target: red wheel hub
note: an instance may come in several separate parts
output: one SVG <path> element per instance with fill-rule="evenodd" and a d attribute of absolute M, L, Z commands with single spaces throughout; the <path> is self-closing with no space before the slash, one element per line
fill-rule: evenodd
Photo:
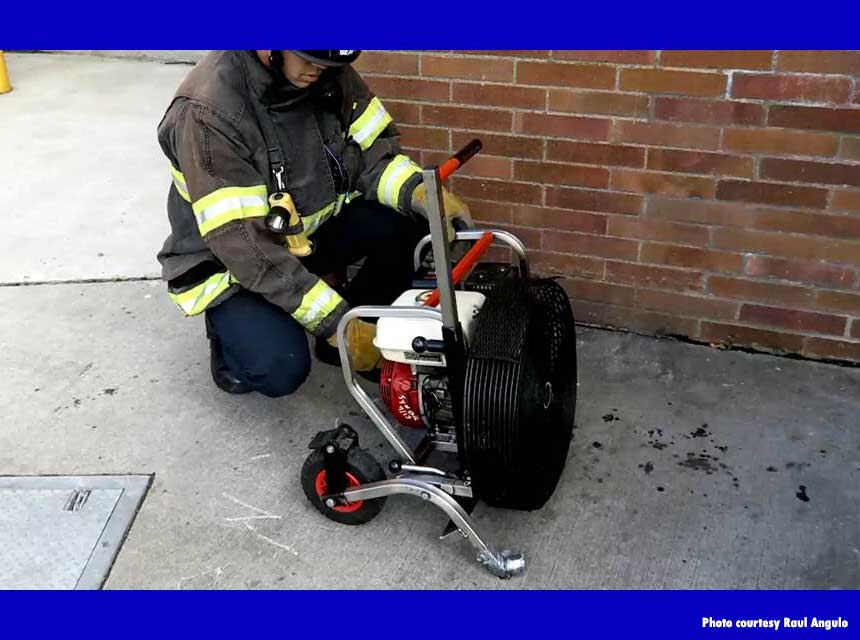
<path fill-rule="evenodd" d="M 317 475 L 315 481 L 315 490 L 318 497 L 321 497 L 329 493 L 326 477 L 326 470 L 321 470 Z M 363 501 L 356 502 L 337 506 L 332 510 L 343 513 L 349 513 L 357 511 L 363 506 Z M 360 486 L 361 482 L 352 474 L 346 471 L 347 485 L 348 488 Z"/>

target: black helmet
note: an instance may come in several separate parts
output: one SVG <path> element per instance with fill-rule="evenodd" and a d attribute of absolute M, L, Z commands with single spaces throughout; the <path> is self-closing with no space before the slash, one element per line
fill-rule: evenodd
<path fill-rule="evenodd" d="M 290 50 L 295 54 L 315 64 L 328 67 L 339 67 L 351 64 L 360 56 L 362 50 Z"/>

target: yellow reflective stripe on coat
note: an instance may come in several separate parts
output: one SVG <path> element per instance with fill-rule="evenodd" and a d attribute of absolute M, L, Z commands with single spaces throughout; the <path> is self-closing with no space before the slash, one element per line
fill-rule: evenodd
<path fill-rule="evenodd" d="M 171 164 L 170 167 L 174 185 L 176 187 L 177 191 L 182 198 L 188 202 L 191 202 L 191 200 L 187 187 L 184 175 Z"/>
<path fill-rule="evenodd" d="M 325 221 L 339 213 L 344 203 L 348 203 L 352 199 L 360 195 L 360 191 L 355 191 L 349 194 L 341 194 L 338 199 L 310 216 L 302 217 L 305 235 L 310 235 L 320 227 Z"/>
<path fill-rule="evenodd" d="M 215 274 L 190 290 L 177 294 L 169 293 L 170 297 L 177 306 L 188 316 L 194 316 L 203 312 L 210 304 L 236 281 L 229 272 Z"/>
<path fill-rule="evenodd" d="M 194 202 L 192 206 L 201 235 L 204 236 L 213 230 L 232 221 L 255 217 L 265 216 L 269 210 L 267 188 L 263 185 L 247 187 L 224 187 L 213 192 Z"/>
<path fill-rule="evenodd" d="M 326 317 L 330 315 L 343 300 L 340 295 L 323 281 L 319 280 L 303 297 L 300 306 L 291 315 L 309 331 L 314 332 Z"/>
<path fill-rule="evenodd" d="M 392 118 L 384 107 L 379 99 L 375 97 L 370 102 L 368 106 L 362 114 L 352 124 L 349 129 L 349 134 L 362 150 L 367 150 L 392 121 Z"/>
<path fill-rule="evenodd" d="M 404 155 L 397 155 L 388 165 L 380 178 L 377 190 L 377 197 L 378 201 L 391 207 L 397 209 L 399 200 L 400 191 L 408 179 L 416 173 L 420 173 L 420 167 Z"/>

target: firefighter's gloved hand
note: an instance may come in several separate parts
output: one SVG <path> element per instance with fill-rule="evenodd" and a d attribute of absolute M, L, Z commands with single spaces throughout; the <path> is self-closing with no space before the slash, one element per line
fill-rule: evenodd
<path fill-rule="evenodd" d="M 473 228 L 473 224 L 470 211 L 467 205 L 454 194 L 443 188 L 442 192 L 443 196 L 444 214 L 449 242 L 453 242 L 456 229 Z M 412 210 L 426 218 L 427 214 L 426 204 L 427 200 L 425 185 L 420 183 L 414 190 L 411 204 Z"/>
<path fill-rule="evenodd" d="M 373 343 L 376 332 L 376 325 L 359 319 L 350 321 L 346 331 L 346 346 L 353 368 L 360 372 L 369 372 L 381 366 L 382 358 L 380 352 Z M 333 348 L 338 346 L 337 331 L 327 341 Z"/>

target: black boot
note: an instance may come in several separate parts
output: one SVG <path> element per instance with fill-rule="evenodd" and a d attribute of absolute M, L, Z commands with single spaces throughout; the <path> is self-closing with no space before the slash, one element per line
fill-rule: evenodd
<path fill-rule="evenodd" d="M 210 367 L 213 380 L 218 388 L 227 393 L 238 395 L 250 393 L 252 390 L 248 384 L 241 381 L 232 374 L 224 363 L 221 345 L 214 332 L 207 315 L 206 320 L 206 330 L 210 345 Z"/>
<path fill-rule="evenodd" d="M 331 346 L 326 339 L 320 338 L 315 338 L 315 356 L 321 362 L 333 366 L 341 367 L 341 362 L 338 348 Z M 359 376 L 371 382 L 376 383 L 380 381 L 381 374 L 379 369 L 367 372 L 356 372 Z"/>
<path fill-rule="evenodd" d="M 333 366 L 340 366 L 341 362 L 338 348 L 330 345 L 326 339 L 318 337 L 315 340 L 315 350 L 314 348 L 315 357 L 321 362 Z"/>

